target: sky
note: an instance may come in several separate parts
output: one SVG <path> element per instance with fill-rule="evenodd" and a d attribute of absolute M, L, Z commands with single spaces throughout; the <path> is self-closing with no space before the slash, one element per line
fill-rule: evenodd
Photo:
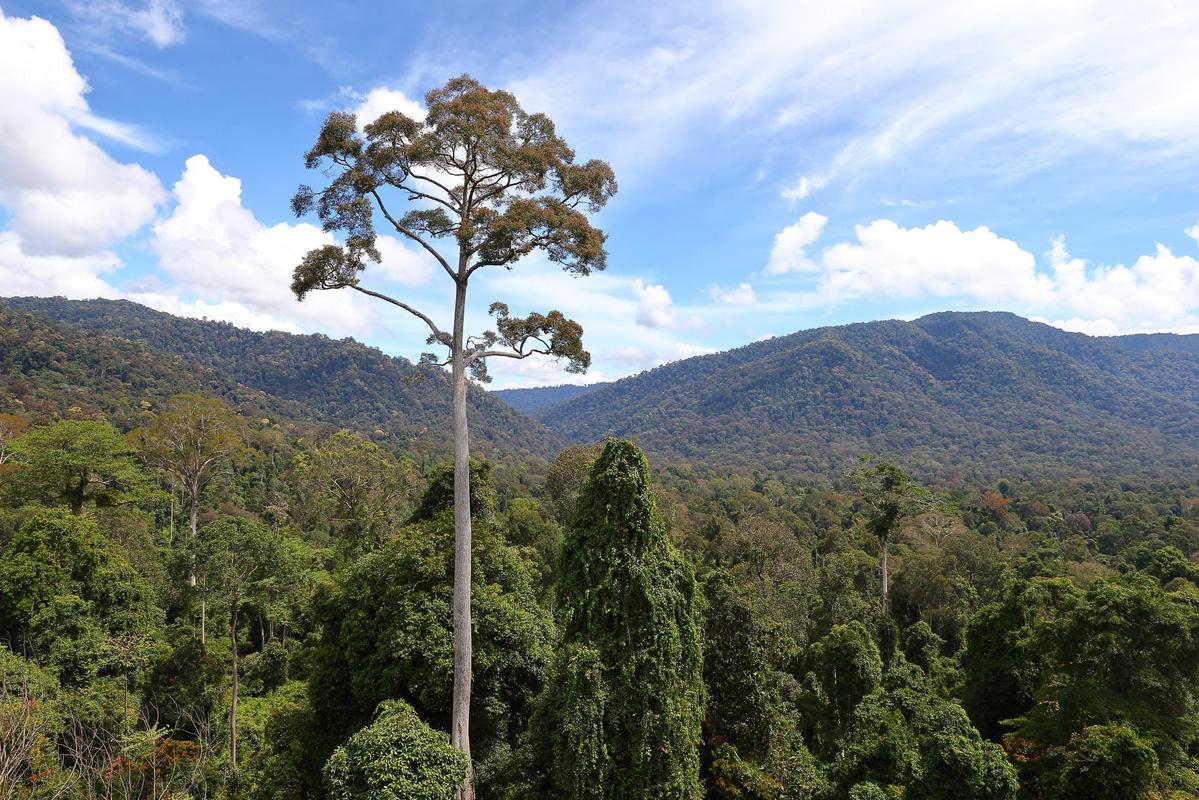
<path fill-rule="evenodd" d="M 289 292 L 291 271 L 307 251 L 333 240 L 310 219 L 295 219 L 288 204 L 298 184 L 320 182 L 302 163 L 326 113 L 353 110 L 363 123 L 394 107 L 419 116 L 425 92 L 462 73 L 514 93 L 525 109 L 547 113 L 581 159 L 602 158 L 616 170 L 620 191 L 594 221 L 608 234 L 608 270 L 578 279 L 536 255 L 507 270 L 480 271 L 472 283 L 472 329 L 484 330 L 491 301 L 506 301 L 514 314 L 557 309 L 582 323 L 594 363 L 585 377 L 568 376 L 549 359 L 499 360 L 492 367 L 496 388 L 613 379 L 671 361 L 813 327 L 954 310 L 1004 310 L 1093 336 L 1162 331 L 1199 332 L 1199 3 L 1182 0 L 776 2 L 257 2 L 253 0 L 0 0 L 0 295 L 128 298 L 171 313 L 229 321 L 247 327 L 348 336 L 413 359 L 425 348 L 421 321 L 349 290 L 313 293 L 301 304 Z M 365 270 L 361 281 L 448 321 L 452 289 L 434 263 L 397 237 L 381 236 L 382 262 Z"/>

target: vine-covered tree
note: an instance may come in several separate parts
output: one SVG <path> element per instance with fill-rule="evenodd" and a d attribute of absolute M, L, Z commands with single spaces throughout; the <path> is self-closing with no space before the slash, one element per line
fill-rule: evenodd
<path fill-rule="evenodd" d="M 469 717 L 471 680 L 469 446 L 466 406 L 468 377 L 487 380 L 486 363 L 492 357 L 522 359 L 538 354 L 566 360 L 568 372 L 583 372 L 591 359 L 582 346 L 582 326 L 556 311 L 514 318 L 502 302 L 490 305 L 496 328 L 468 337 L 465 327 L 468 283 L 478 270 L 490 267 L 512 268 L 522 257 L 539 250 L 572 274 L 585 275 L 605 267 L 604 233 L 591 225 L 586 214 L 600 209 L 616 191 L 615 175 L 606 163 L 594 160 L 581 164 L 545 114 L 528 114 L 509 92 L 489 90 L 466 75 L 427 93 L 425 119 L 415 119 L 397 111 L 387 112 L 360 130 L 353 114 L 331 113 L 305 159 L 307 167 L 323 169 L 332 179 L 322 190 L 301 186 L 291 205 L 298 216 L 315 210 L 326 230 L 344 233 L 344 243 L 311 250 L 296 268 L 292 288 L 301 301 L 312 290 L 349 288 L 392 304 L 417 317 L 430 329 L 428 343 L 446 348 L 445 357 L 427 353 L 422 362 L 451 367 L 455 464 L 455 654 L 451 740 L 469 756 Z M 360 285 L 360 274 L 368 261 L 380 261 L 374 224 L 376 214 L 404 238 L 415 243 L 440 266 L 454 286 L 454 314 L 447 328 L 403 300 Z M 469 777 L 460 794 L 466 800 L 474 795 Z"/>
<path fill-rule="evenodd" d="M 558 596 L 564 627 L 563 642 L 534 726 L 546 775 L 541 790 L 546 796 L 574 800 L 698 800 L 702 795 L 698 758 L 704 703 L 701 604 L 693 569 L 669 540 L 664 523 L 655 507 L 646 457 L 631 443 L 612 439 L 594 464 L 577 502 L 576 516 L 563 549 Z"/>

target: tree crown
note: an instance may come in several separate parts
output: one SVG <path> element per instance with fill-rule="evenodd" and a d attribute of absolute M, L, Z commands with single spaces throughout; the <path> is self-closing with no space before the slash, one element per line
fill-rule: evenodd
<path fill-rule="evenodd" d="M 376 212 L 403 237 L 419 245 L 461 287 L 477 269 L 492 266 L 510 267 L 538 249 L 573 275 L 586 275 L 606 267 L 605 234 L 590 224 L 587 213 L 599 211 L 616 192 L 616 179 L 609 165 L 596 159 L 580 164 L 547 115 L 527 113 L 510 92 L 489 90 L 465 74 L 425 94 L 426 115 L 418 120 L 399 111 L 389 111 L 361 128 L 353 113 L 332 112 L 305 158 L 306 167 L 323 169 L 332 178 L 322 190 L 302 185 L 291 202 L 298 217 L 315 211 L 326 231 L 343 233 L 344 242 L 312 249 L 295 269 L 292 290 L 301 301 L 312 290 L 352 288 L 389 301 L 423 320 L 432 331 L 428 342 L 464 352 L 475 378 L 487 380 L 484 359 L 490 356 L 521 358 L 538 353 L 568 360 L 567 371 L 583 372 L 591 357 L 581 346 L 581 327 L 556 311 L 514 319 L 502 303 L 491 305 L 497 328 L 460 342 L 411 306 L 359 286 L 359 276 L 368 263 L 381 261 L 375 226 Z M 459 253 L 458 264 L 452 265 L 438 245 L 452 241 Z M 407 208 L 401 214 L 396 199 Z"/>

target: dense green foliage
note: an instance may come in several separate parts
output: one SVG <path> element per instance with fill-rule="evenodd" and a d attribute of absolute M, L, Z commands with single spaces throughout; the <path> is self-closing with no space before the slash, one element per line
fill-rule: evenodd
<path fill-rule="evenodd" d="M 397 697 L 411 704 L 426 722 L 448 727 L 451 695 L 453 523 L 448 505 L 438 515 L 402 527 L 379 550 L 359 559 L 341 576 L 338 586 L 315 598 L 315 614 L 323 632 L 311 655 L 310 693 L 325 735 L 324 755 L 345 736 L 367 723 L 379 702 Z M 477 517 L 473 553 L 473 610 L 475 634 L 475 710 L 472 721 L 476 772 L 482 782 L 480 797 L 496 796 L 486 785 L 506 770 L 536 695 L 544 680 L 555 634 L 550 616 L 537 602 L 530 565 L 491 523 Z M 440 492 L 435 479 L 423 503 Z M 486 493 L 485 480 L 476 484 Z"/>
<path fill-rule="evenodd" d="M 0 637 L 16 651 L 36 654 L 38 663 L 53 672 L 64 685 L 86 685 L 99 675 L 119 675 L 128 662 L 140 660 L 152 646 L 161 616 L 148 585 L 127 561 L 120 549 L 100 534 L 94 521 L 68 513 L 63 509 L 43 509 L 32 513 L 0 554 Z"/>
<path fill-rule="evenodd" d="M 101 507 L 131 503 L 146 487 L 148 479 L 134 459 L 134 448 L 127 444 L 116 429 L 102 422 L 64 420 L 32 430 L 12 443 L 13 461 L 22 467 L 8 476 L 7 491 L 12 501 L 19 502 L 65 503 L 74 514 L 80 514 L 86 502 Z"/>
<path fill-rule="evenodd" d="M 1171 466 L 1190 445 L 1154 450 L 1195 422 L 1185 407 L 1163 403 L 1145 411 L 1149 439 L 1111 420 L 1122 403 L 1149 402 L 1141 390 L 1193 397 L 1190 337 L 1079 340 L 1032 327 L 1048 360 L 1055 341 L 1084 364 L 1093 345 L 1112 358 L 1112 393 L 1140 385 L 1092 414 L 1113 458 L 1101 471 L 1089 457 L 1096 438 L 1062 439 L 1062 458 L 1044 459 L 1018 441 L 970 455 L 950 447 L 933 466 L 916 433 L 881 432 L 915 442 L 855 471 L 808 478 L 733 449 L 718 455 L 736 470 L 657 460 L 654 481 L 640 452 L 626 442 L 568 446 L 542 472 L 516 469 L 529 450 L 473 463 L 475 625 L 474 767 L 482 800 L 546 797 L 682 797 L 709 800 L 1054 800 L 1079 797 L 1175 800 L 1199 794 L 1199 485 Z M 118 798 L 309 800 L 371 796 L 442 798 L 466 765 L 446 741 L 451 693 L 452 469 L 431 462 L 436 445 L 364 429 L 335 430 L 308 403 L 262 393 L 161 351 L 25 316 L 0 334 L 0 798 L 15 800 Z M 232 424 L 220 465 L 199 489 L 195 538 L 184 484 L 159 445 L 200 411 Z M 1002 318 L 954 316 L 968 341 L 1003 342 L 1030 381 L 1041 368 L 1025 363 L 1028 326 Z M 1044 385 L 1026 381 L 1025 423 L 1055 438 L 1069 409 L 1039 417 Z M 198 323 L 189 330 L 217 354 L 268 346 Z M 959 383 L 985 417 L 1012 399 L 983 383 Z M 934 415 L 918 435 L 943 443 Z M 883 544 L 891 593 L 881 600 Z M 933 482 L 952 461 L 963 468 Z M 1076 398 L 1089 392 L 1084 369 Z"/>
<path fill-rule="evenodd" d="M 423 369 L 401 358 L 393 358 L 350 339 L 334 340 L 322 335 L 296 335 L 274 331 L 259 333 L 218 322 L 175 317 L 126 301 L 69 301 L 58 298 L 6 298 L 0 303 L 14 310 L 29 311 L 84 330 L 118 336 L 205 367 L 269 397 L 293 402 L 307 419 L 370 434 L 378 430 L 383 437 L 428 461 L 429 454 L 441 458 L 450 452 L 444 422 L 451 412 L 448 378 L 442 371 Z M 499 452 L 506 458 L 529 456 L 549 457 L 562 445 L 559 438 L 481 390 L 472 387 L 469 397 L 473 439 L 481 453 Z M 194 378 L 170 393 L 195 386 Z"/>
<path fill-rule="evenodd" d="M 698 800 L 701 796 L 698 755 L 703 704 L 701 602 L 692 570 L 667 537 L 665 525 L 654 504 L 646 458 L 632 443 L 611 439 L 595 462 L 583 487 L 562 552 L 558 590 L 563 636 L 533 729 L 538 739 L 538 766 L 546 771 L 544 796 L 586 800 L 605 798 L 616 800 Z"/>
<path fill-rule="evenodd" d="M 76 418 L 106 418 L 121 429 L 135 426 L 150 408 L 156 408 L 178 392 L 189 392 L 226 399 L 250 418 L 304 418 L 297 406 L 239 385 L 233 378 L 209 366 L 116 335 L 119 328 L 87 331 L 51 321 L 47 316 L 8 306 L 16 300 L 0 297 L 0 406 L 44 420 L 70 416 Z"/>
<path fill-rule="evenodd" d="M 357 731 L 333 753 L 323 769 L 331 800 L 453 800 L 467 773 L 467 760 L 464 754 L 450 746 L 449 737 L 426 726 L 404 701 L 394 700 L 381 704 L 374 721 Z"/>

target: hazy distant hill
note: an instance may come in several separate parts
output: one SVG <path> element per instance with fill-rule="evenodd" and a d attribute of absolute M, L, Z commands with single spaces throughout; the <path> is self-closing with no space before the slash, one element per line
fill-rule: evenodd
<path fill-rule="evenodd" d="M 153 351 L 171 354 L 200 369 L 222 377 L 231 385 L 241 384 L 277 400 L 293 402 L 297 413 L 315 421 L 367 432 L 382 431 L 384 436 L 425 451 L 448 452 L 450 401 L 448 378 L 438 370 L 424 370 L 401 358 L 394 358 L 351 339 L 334 340 L 322 335 L 296 335 L 278 332 L 257 333 L 225 323 L 175 317 L 128 301 L 70 301 L 59 298 L 0 298 L 0 306 L 30 312 L 76 328 L 136 342 Z M 565 443 L 560 437 L 481 390 L 471 391 L 472 439 L 479 453 L 513 458 L 554 456 Z M 59 361 L 88 361 L 91 350 L 80 344 L 62 348 Z M 24 340 L 21 331 L 11 331 L 7 348 Z M 196 382 L 180 382 L 180 392 Z M 88 371 L 76 364 L 71 369 Z"/>
<path fill-rule="evenodd" d="M 587 385 L 564 385 L 530 388 L 502 389 L 491 393 L 521 413 L 535 416 L 544 408 L 570 400 L 609 385 L 608 383 L 596 383 Z"/>
<path fill-rule="evenodd" d="M 536 417 L 573 441 L 590 441 L 609 435 L 631 436 L 657 455 L 699 466 L 782 471 L 793 474 L 826 474 L 848 467 L 859 454 L 890 454 L 921 473 L 947 478 L 1106 476 L 1192 477 L 1199 464 L 1199 336 L 1160 335 L 1098 338 L 1069 333 L 1006 313 L 940 313 L 911 322 L 887 321 L 808 330 L 724 352 L 673 363 L 537 409 Z M 525 407 L 539 405 L 526 396 Z"/>

